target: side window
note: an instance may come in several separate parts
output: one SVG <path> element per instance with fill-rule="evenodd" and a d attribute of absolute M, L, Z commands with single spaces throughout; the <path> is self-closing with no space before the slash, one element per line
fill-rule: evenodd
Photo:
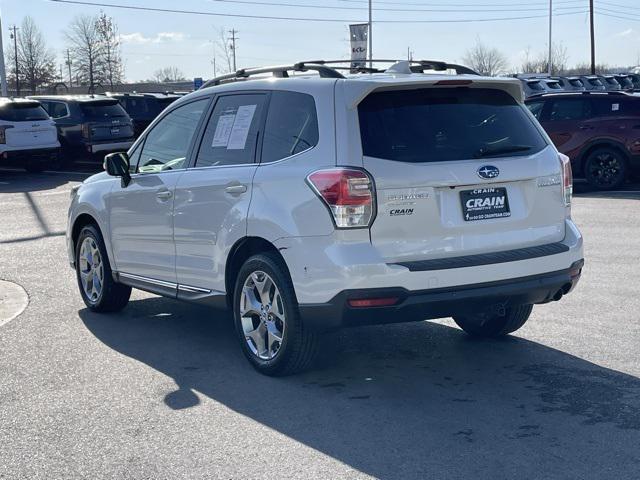
<path fill-rule="evenodd" d="M 527 103 L 526 105 L 528 108 L 538 121 L 540 121 L 542 112 L 543 111 L 544 103 L 543 101 L 539 101 L 535 102 Z"/>
<path fill-rule="evenodd" d="M 135 173 L 137 168 L 140 155 L 142 149 L 144 145 L 144 140 L 143 140 L 135 146 L 135 148 L 129 150 L 128 154 L 129 160 L 129 173 Z"/>
<path fill-rule="evenodd" d="M 318 142 L 319 137 L 318 130 L 318 123 L 314 99 L 311 95 L 293 92 L 279 91 L 273 91 L 266 120 L 262 152 L 262 162 L 270 162 L 279 160 L 314 147 Z"/>
<path fill-rule="evenodd" d="M 553 101 L 549 118 L 551 121 L 574 120 L 578 120 L 587 118 L 591 116 L 591 104 L 588 100 L 573 98 L 568 99 L 557 99 Z"/>
<path fill-rule="evenodd" d="M 163 117 L 153 129 L 147 134 L 138 164 L 137 172 L 142 173 L 154 173 L 165 170 L 185 168 L 189 148 L 197 127 L 210 98 L 204 98 L 181 106 L 173 110 Z"/>
<path fill-rule="evenodd" d="M 195 167 L 201 167 L 227 165 L 248 164 L 254 162 L 256 147 L 266 96 L 261 94 L 238 94 L 219 97 L 217 101 L 206 128 L 197 157 Z"/>
<path fill-rule="evenodd" d="M 67 105 L 65 103 L 52 101 L 48 102 L 48 106 L 47 111 L 51 117 L 55 119 L 65 117 L 68 113 Z"/>

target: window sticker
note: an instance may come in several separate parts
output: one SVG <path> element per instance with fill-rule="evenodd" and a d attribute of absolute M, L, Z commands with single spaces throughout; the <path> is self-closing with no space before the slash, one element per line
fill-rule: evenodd
<path fill-rule="evenodd" d="M 245 105 L 238 107 L 234 122 L 228 139 L 227 148 L 229 150 L 243 150 L 245 147 L 248 134 L 257 105 L 253 104 L 254 105 Z"/>
<path fill-rule="evenodd" d="M 236 113 L 232 113 L 228 114 L 224 114 L 219 117 L 218 121 L 212 142 L 212 147 L 227 147 L 234 122 L 236 117 Z"/>
<path fill-rule="evenodd" d="M 619 103 L 612 103 L 611 108 L 612 111 L 618 111 L 619 109 Z"/>

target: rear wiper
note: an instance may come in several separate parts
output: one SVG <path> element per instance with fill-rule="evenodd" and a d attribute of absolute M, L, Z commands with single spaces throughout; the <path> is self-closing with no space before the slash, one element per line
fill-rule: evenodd
<path fill-rule="evenodd" d="M 512 145 L 503 147 L 489 148 L 483 147 L 476 151 L 473 158 L 479 158 L 497 155 L 512 153 L 516 152 L 525 151 L 532 149 L 533 147 L 529 145 Z"/>

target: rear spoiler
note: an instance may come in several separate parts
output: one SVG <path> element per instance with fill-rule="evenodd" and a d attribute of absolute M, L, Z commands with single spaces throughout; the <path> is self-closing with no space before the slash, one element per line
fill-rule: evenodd
<path fill-rule="evenodd" d="M 460 86 L 452 83 L 449 87 L 445 84 L 448 83 L 441 78 L 427 78 L 426 76 L 418 81 L 414 79 L 405 81 L 399 80 L 393 83 L 382 81 L 376 81 L 374 76 L 371 80 L 360 78 L 353 81 L 340 82 L 344 89 L 344 96 L 349 109 L 354 109 L 367 96 L 376 90 L 407 89 L 413 89 L 420 88 L 424 86 L 436 86 L 439 88 L 456 88 Z M 495 88 L 503 90 L 513 97 L 518 103 L 523 103 L 524 99 L 522 88 L 519 80 L 515 78 L 501 77 L 480 77 L 473 75 L 461 75 L 450 78 L 458 81 L 463 80 L 467 81 L 465 87 L 472 88 Z M 438 83 L 443 86 L 437 86 Z"/>

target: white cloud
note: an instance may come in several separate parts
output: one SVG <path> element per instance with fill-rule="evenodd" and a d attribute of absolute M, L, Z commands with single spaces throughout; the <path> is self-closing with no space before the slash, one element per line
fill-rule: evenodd
<path fill-rule="evenodd" d="M 615 33 L 615 37 L 620 37 L 627 38 L 633 35 L 634 33 L 634 29 L 632 28 L 628 28 L 616 34 Z"/>
<path fill-rule="evenodd" d="M 139 44 L 156 44 L 170 42 L 179 42 L 184 40 L 187 36 L 181 32 L 160 32 L 153 36 L 146 36 L 140 32 L 132 32 L 134 33 L 122 34 L 121 39 L 122 43 Z"/>

